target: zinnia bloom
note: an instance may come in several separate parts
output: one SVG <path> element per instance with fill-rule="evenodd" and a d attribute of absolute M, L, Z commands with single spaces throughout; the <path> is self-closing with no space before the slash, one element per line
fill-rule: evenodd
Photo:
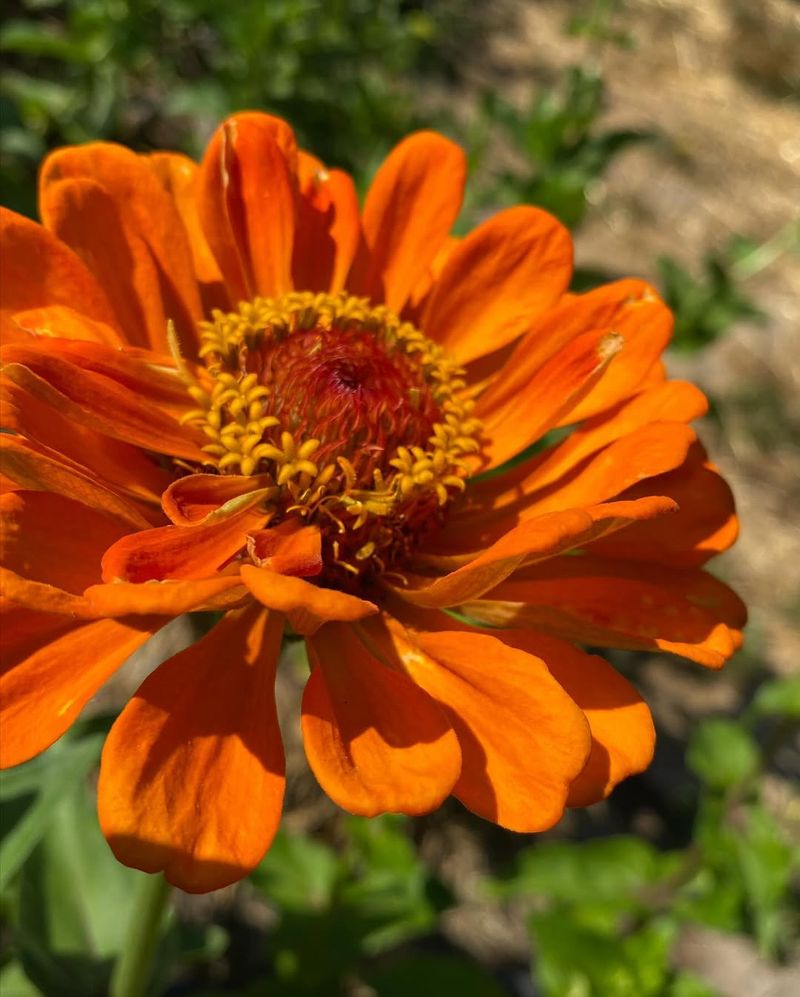
<path fill-rule="evenodd" d="M 651 761 L 654 736 L 650 712 L 632 685 L 584 646 L 666 650 L 716 669 L 737 649 L 745 613 L 737 596 L 700 567 L 737 536 L 731 494 L 687 424 L 705 411 L 705 399 L 691 384 L 667 379 L 660 357 L 670 336 L 671 315 L 650 285 L 626 279 L 584 294 L 569 293 L 573 247 L 563 225 L 534 206 L 500 211 L 461 240 L 450 236 L 465 186 L 465 154 L 447 138 L 423 131 L 399 143 L 378 171 L 361 210 L 350 178 L 297 148 L 291 128 L 271 116 L 243 112 L 221 125 L 200 165 L 176 153 L 141 155 L 105 142 L 58 150 L 42 164 L 39 225 L 4 210 L 2 312 L 4 622 L 2 755 L 5 766 L 23 762 L 52 744 L 129 655 L 177 614 L 203 610 L 221 614 L 206 636 L 153 671 L 122 711 L 105 742 L 99 782 L 99 822 L 118 859 L 194 892 L 215 889 L 243 877 L 265 854 L 280 820 L 285 766 L 272 686 L 286 630 L 305 637 L 311 669 L 301 708 L 305 752 L 321 787 L 352 814 L 427 813 L 451 794 L 475 813 L 514 831 L 550 828 L 568 806 L 590 805 Z"/>

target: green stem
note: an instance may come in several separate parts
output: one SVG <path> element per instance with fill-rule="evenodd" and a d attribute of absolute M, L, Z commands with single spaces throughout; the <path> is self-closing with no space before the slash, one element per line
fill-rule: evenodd
<path fill-rule="evenodd" d="M 159 940 L 170 891 L 169 887 L 162 875 L 143 875 L 137 884 L 126 943 L 114 967 L 109 990 L 110 997 L 144 997 L 151 980 L 153 959 Z"/>

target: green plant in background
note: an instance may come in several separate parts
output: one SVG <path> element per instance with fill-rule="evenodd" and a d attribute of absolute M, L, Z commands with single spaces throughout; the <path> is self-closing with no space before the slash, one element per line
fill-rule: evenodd
<path fill-rule="evenodd" d="M 483 98 L 483 114 L 487 120 L 495 123 L 515 154 L 519 165 L 513 168 L 499 170 L 487 186 L 484 197 L 498 207 L 521 201 L 538 205 L 553 213 L 569 227 L 574 228 L 583 220 L 588 206 L 586 195 L 592 184 L 601 179 L 613 159 L 626 148 L 654 139 L 654 134 L 634 129 L 604 129 L 597 123 L 604 106 L 604 83 L 598 70 L 589 64 L 567 68 L 554 87 L 536 90 L 526 106 L 520 110 L 495 93 L 486 93 Z M 487 132 L 485 141 L 487 146 L 491 132 Z"/>
<path fill-rule="evenodd" d="M 745 282 L 772 264 L 785 252 L 800 253 L 800 223 L 787 225 L 762 245 L 742 236 L 734 236 L 720 252 L 705 255 L 701 276 L 696 277 L 670 257 L 662 256 L 658 261 L 663 294 L 667 303 L 676 315 L 675 330 L 672 342 L 673 348 L 686 352 L 697 350 L 711 343 L 738 321 L 764 322 L 767 316 L 756 306 L 743 288 Z"/>
<path fill-rule="evenodd" d="M 662 852 L 642 837 L 622 836 L 577 842 L 545 842 L 521 851 L 512 874 L 488 884 L 494 896 L 526 902 L 531 909 L 528 922 L 534 951 L 534 973 L 546 997 L 712 997 L 714 992 L 692 975 L 673 969 L 671 952 L 681 932 L 694 923 L 754 937 L 763 956 L 774 961 L 788 954 L 800 920 L 800 906 L 792 892 L 792 880 L 800 871 L 800 849 L 790 844 L 791 831 L 780 826 L 764 804 L 762 776 L 774 753 L 800 726 L 800 678 L 795 677 L 764 684 L 741 719 L 714 718 L 701 723 L 690 740 L 686 762 L 702 784 L 691 844 L 683 851 Z M 754 734 L 760 732 L 763 749 Z"/>
<path fill-rule="evenodd" d="M 365 176 L 394 142 L 424 121 L 415 97 L 420 75 L 443 73 L 453 66 L 440 39 L 459 34 L 464 4 L 454 0 L 442 4 L 412 5 L 396 0 L 248 0 L 226 5 L 213 0 L 22 0 L 0 31 L 0 49 L 4 56 L 0 110 L 4 198 L 13 208 L 33 214 L 35 166 L 48 148 L 106 137 L 136 147 L 173 147 L 197 155 L 217 122 L 228 113 L 250 107 L 269 110 L 293 121 L 301 141 L 331 162 Z"/>
<path fill-rule="evenodd" d="M 0 984 L 4 997 L 85 997 L 92 994 L 166 993 L 169 979 L 181 980 L 184 992 L 209 997 L 230 993 L 292 997 L 346 993 L 360 981 L 381 997 L 430 997 L 452 993 L 472 997 L 497 997 L 505 991 L 491 974 L 440 936 L 440 914 L 457 901 L 440 879 L 425 866 L 409 836 L 412 823 L 401 817 L 339 819 L 323 837 L 284 830 L 242 891 L 245 908 L 263 911 L 247 930 L 255 955 L 245 956 L 234 940 L 244 927 L 233 915 L 199 920 L 182 904 L 169 912 L 154 943 L 155 969 L 145 991 L 118 988 L 119 972 L 107 990 L 139 910 L 130 897 L 150 890 L 151 878 L 116 863 L 97 828 L 87 776 L 96 763 L 101 737 L 86 725 L 5 778 L 1 792 L 6 812 L 0 855 L 2 916 L 17 955 L 0 954 Z M 792 881 L 800 872 L 800 852 L 790 844 L 792 828 L 782 827 L 764 804 L 762 776 L 800 725 L 800 679 L 795 677 L 763 684 L 740 719 L 707 719 L 694 732 L 686 756 L 700 784 L 694 831 L 687 849 L 665 852 L 643 837 L 626 835 L 582 841 L 540 841 L 519 851 L 512 872 L 486 882 L 486 893 L 497 904 L 524 905 L 534 953 L 533 974 L 545 997 L 714 997 L 700 980 L 673 968 L 672 951 L 681 933 L 694 923 L 754 938 L 764 958 L 777 962 L 789 953 L 800 921 L 800 905 L 791 893 Z"/>

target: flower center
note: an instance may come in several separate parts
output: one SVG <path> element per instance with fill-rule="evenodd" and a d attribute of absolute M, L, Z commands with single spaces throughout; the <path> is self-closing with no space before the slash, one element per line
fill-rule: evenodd
<path fill-rule="evenodd" d="M 352 296 L 295 292 L 276 299 L 258 298 L 227 314 L 217 311 L 201 327 L 201 353 L 213 381 L 209 391 L 196 385 L 189 389 L 200 407 L 185 418 L 202 428 L 211 441 L 204 449 L 220 474 L 261 475 L 260 487 L 266 487 L 272 526 L 293 518 L 320 525 L 323 539 L 324 581 L 336 584 L 349 578 L 390 571 L 402 562 L 421 537 L 441 522 L 448 501 L 462 490 L 469 470 L 464 456 L 479 449 L 480 422 L 470 415 L 474 404 L 463 397 L 463 372 L 438 346 L 386 308 Z"/>

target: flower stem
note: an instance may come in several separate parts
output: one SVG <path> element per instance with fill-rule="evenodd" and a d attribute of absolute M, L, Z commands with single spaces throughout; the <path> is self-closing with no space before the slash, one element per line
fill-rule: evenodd
<path fill-rule="evenodd" d="M 126 943 L 116 962 L 112 974 L 109 993 L 111 997 L 143 997 L 151 981 L 153 960 L 158 943 L 169 896 L 169 887 L 162 875 L 143 875 L 137 883 Z"/>

